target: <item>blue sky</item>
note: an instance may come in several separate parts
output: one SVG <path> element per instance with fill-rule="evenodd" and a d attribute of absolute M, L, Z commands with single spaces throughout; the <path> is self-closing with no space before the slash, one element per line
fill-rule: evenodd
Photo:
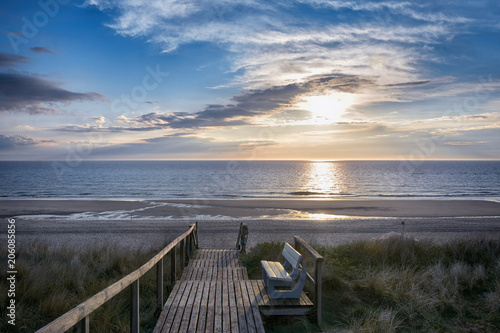
<path fill-rule="evenodd" d="M 496 1 L 364 1 L 308 0 L 283 1 L 229 0 L 198 1 L 94 0 L 83 1 L 45 0 L 5 2 L 0 5 L 0 160 L 116 159 L 278 159 L 323 160 L 356 159 L 498 159 L 500 155 L 500 6 Z"/>

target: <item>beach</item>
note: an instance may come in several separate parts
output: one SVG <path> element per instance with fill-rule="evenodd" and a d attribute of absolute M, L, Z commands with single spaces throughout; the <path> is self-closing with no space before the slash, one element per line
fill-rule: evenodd
<path fill-rule="evenodd" d="M 14 216 L 16 223 L 16 237 L 19 247 L 35 240 L 58 246 L 63 245 L 81 247 L 105 243 L 110 243 L 129 248 L 158 247 L 180 235 L 194 222 L 198 220 L 200 246 L 207 248 L 226 248 L 235 246 L 239 223 L 247 223 L 249 230 L 248 247 L 267 241 L 293 241 L 293 235 L 299 235 L 312 244 L 319 245 L 333 245 L 361 239 L 370 239 L 379 237 L 390 232 L 398 232 L 419 239 L 430 238 L 442 242 L 461 237 L 500 237 L 500 202 L 473 200 L 284 200 L 229 200 L 183 199 L 179 200 L 33 200 L 0 200 L 0 214 L 4 225 Z M 0 237 L 7 238 L 6 227 L 2 227 Z"/>

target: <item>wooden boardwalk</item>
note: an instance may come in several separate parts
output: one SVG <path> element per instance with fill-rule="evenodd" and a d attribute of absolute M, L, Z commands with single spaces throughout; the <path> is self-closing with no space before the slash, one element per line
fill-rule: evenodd
<path fill-rule="evenodd" d="M 186 332 L 265 332 L 260 312 L 268 315 L 289 313 L 290 309 L 297 310 L 296 314 L 303 314 L 311 310 L 313 305 L 304 293 L 299 300 L 270 300 L 262 280 L 249 280 L 246 270 L 238 259 L 239 253 L 235 250 L 201 249 L 196 251 L 194 257 L 185 269 L 181 278 L 175 285 L 161 313 L 155 328 L 154 333 Z"/>

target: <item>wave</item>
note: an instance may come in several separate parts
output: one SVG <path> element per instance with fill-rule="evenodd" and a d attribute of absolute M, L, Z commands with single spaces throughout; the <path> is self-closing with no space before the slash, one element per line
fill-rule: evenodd
<path fill-rule="evenodd" d="M 297 191 L 288 193 L 290 195 L 304 196 L 315 195 L 325 195 L 324 193 L 308 191 Z"/>

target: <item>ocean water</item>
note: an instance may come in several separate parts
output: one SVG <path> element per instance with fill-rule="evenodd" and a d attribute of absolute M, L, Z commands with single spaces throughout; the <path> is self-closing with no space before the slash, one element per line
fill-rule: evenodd
<path fill-rule="evenodd" d="M 0 197 L 4 199 L 23 198 L 88 198 L 135 199 L 190 198 L 322 198 L 401 199 L 483 199 L 500 201 L 500 161 L 427 161 L 423 162 L 393 161 L 346 161 L 324 162 L 294 161 L 75 161 L 43 162 L 5 162 L 0 162 Z"/>

